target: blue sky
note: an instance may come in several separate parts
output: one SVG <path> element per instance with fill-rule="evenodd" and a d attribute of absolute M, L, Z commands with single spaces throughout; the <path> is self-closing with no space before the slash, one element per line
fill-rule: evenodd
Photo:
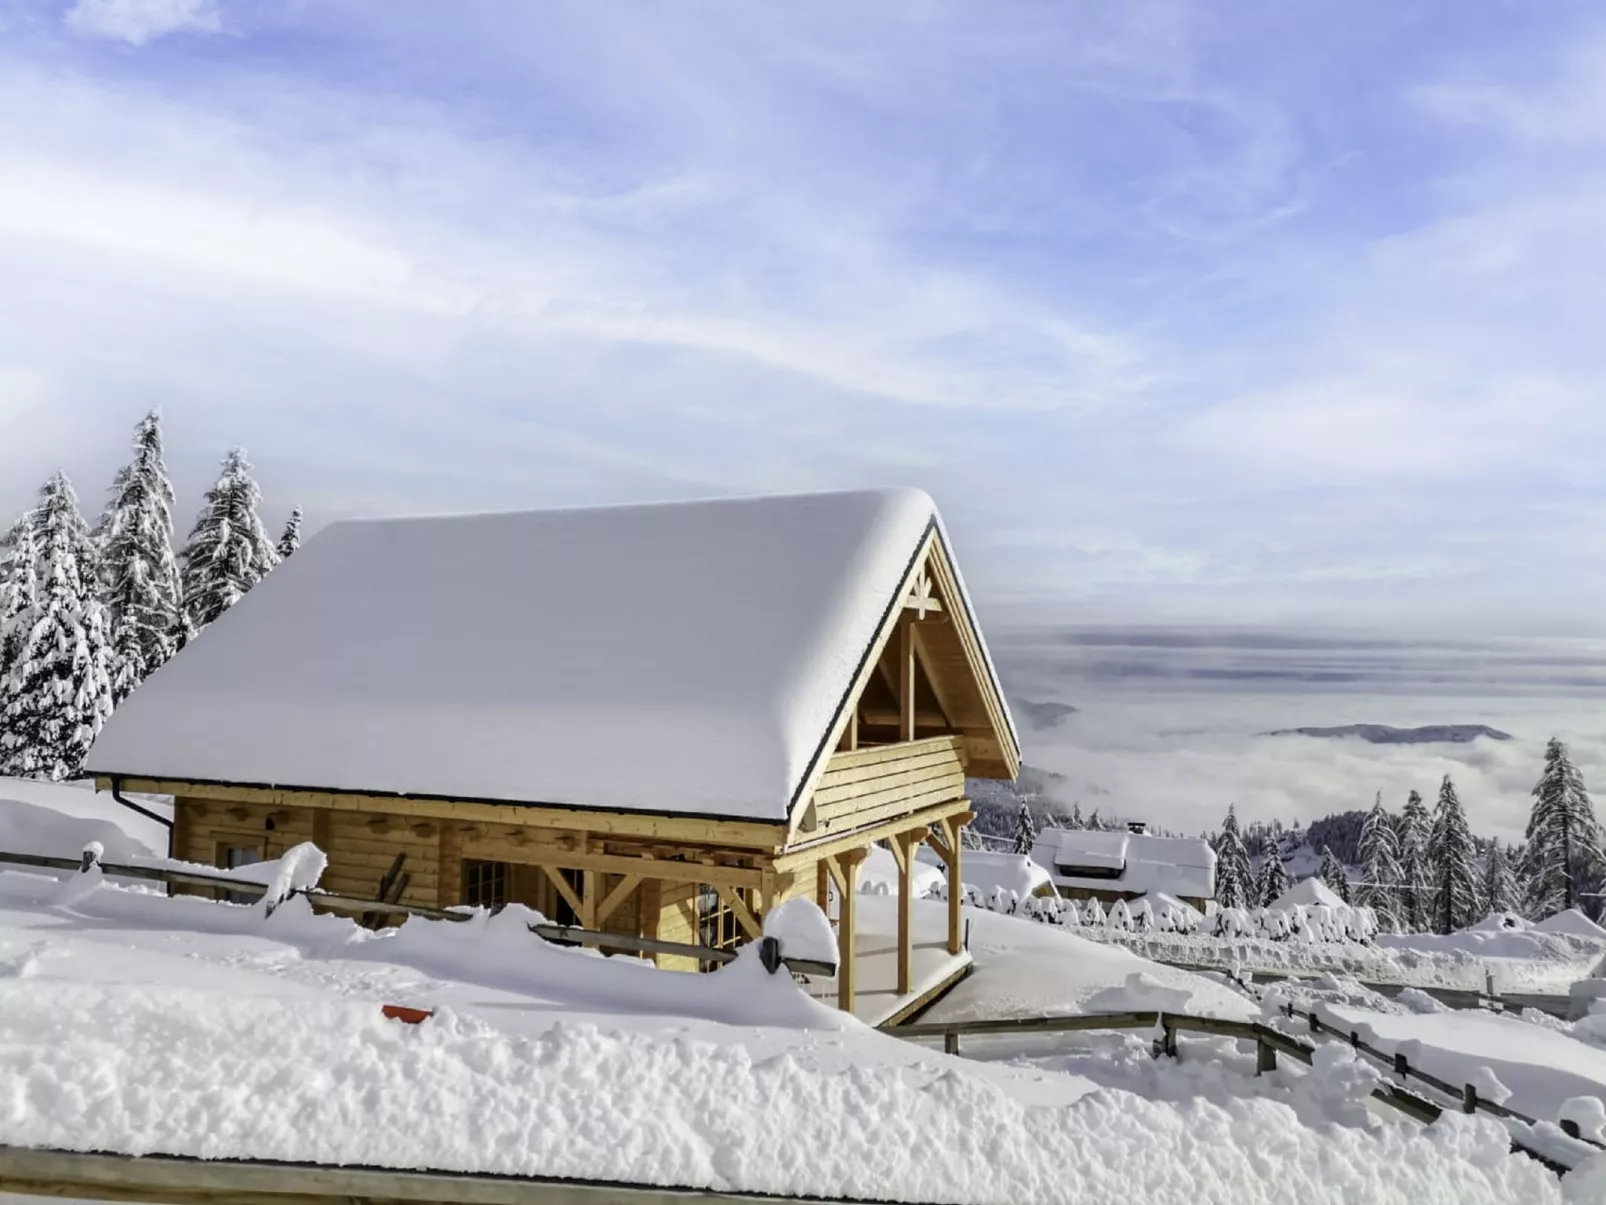
<path fill-rule="evenodd" d="M 144 408 L 162 405 L 186 523 L 211 466 L 231 442 L 250 448 L 275 518 L 299 501 L 313 523 L 345 514 L 563 504 L 881 483 L 924 485 L 942 504 L 977 592 L 998 618 L 1374 623 L 1514 631 L 1599 630 L 1606 575 L 1602 304 L 1606 241 L 1606 15 L 1598 4 L 1461 2 L 1025 3 L 411 3 L 406 0 L 12 0 L 0 9 L 0 498 L 8 513 L 59 463 L 96 502 Z"/>

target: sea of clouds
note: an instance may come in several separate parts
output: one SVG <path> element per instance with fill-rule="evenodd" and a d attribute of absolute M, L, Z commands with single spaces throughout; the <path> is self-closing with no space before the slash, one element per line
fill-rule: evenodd
<path fill-rule="evenodd" d="M 1033 725 L 1019 714 L 1026 762 L 1066 776 L 1055 790 L 1064 800 L 1190 832 L 1217 827 L 1231 802 L 1242 818 L 1306 822 L 1336 811 L 1369 807 L 1378 791 L 1395 811 L 1414 787 L 1432 803 L 1443 775 L 1451 774 L 1477 833 L 1520 839 L 1548 737 L 1563 737 L 1606 811 L 1606 641 L 1566 638 L 1484 640 L 1208 630 L 1020 627 L 992 633 L 993 651 L 1012 699 L 1069 703 L 1079 710 L 1056 724 Z M 1275 729 L 1353 724 L 1485 724 L 1511 734 L 1510 742 L 1482 738 L 1468 744 L 1374 745 L 1361 740 L 1268 735 Z"/>

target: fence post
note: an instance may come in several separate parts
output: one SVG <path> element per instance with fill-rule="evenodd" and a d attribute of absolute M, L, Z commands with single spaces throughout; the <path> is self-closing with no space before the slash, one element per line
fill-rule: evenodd
<path fill-rule="evenodd" d="M 1410 1075 L 1410 1070 L 1407 1058 L 1404 1054 L 1397 1051 L 1393 1057 L 1394 1073 L 1403 1078 L 1408 1078 Z"/>
<path fill-rule="evenodd" d="M 944 1053 L 950 1055 L 958 1055 L 960 1051 L 960 1034 L 955 1030 L 948 1030 L 944 1035 Z"/>
<path fill-rule="evenodd" d="M 1581 1138 L 1581 1130 L 1577 1121 L 1570 1119 L 1562 1119 L 1559 1123 L 1560 1127 L 1566 1136 L 1575 1139 Z"/>
<path fill-rule="evenodd" d="M 1463 1086 L 1462 1112 L 1471 1115 L 1477 1111 L 1478 1099 L 1475 1086 L 1469 1083 Z"/>
<path fill-rule="evenodd" d="M 1277 1070 L 1277 1054 L 1275 1049 L 1262 1038 L 1257 1038 L 1257 1053 L 1256 1076 Z"/>

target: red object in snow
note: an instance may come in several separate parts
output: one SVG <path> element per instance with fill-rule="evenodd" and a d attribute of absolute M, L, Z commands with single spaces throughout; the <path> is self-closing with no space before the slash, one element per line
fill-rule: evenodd
<path fill-rule="evenodd" d="M 433 1010 L 422 1009 L 405 1006 L 393 1005 L 383 1005 L 382 1012 L 386 1018 L 401 1021 L 407 1024 L 416 1025 L 433 1016 Z"/>

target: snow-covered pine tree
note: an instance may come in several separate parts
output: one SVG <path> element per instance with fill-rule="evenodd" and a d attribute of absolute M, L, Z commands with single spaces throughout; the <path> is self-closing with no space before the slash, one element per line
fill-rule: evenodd
<path fill-rule="evenodd" d="M 1261 907 L 1270 906 L 1293 885 L 1282 859 L 1277 839 L 1274 835 L 1264 838 L 1261 850 L 1262 861 L 1259 870 L 1256 893 Z"/>
<path fill-rule="evenodd" d="M 95 551 L 71 486 L 64 473 L 56 472 L 42 488 L 38 507 L 32 514 L 36 595 L 33 606 L 20 616 L 15 629 L 17 638 L 3 689 L 4 710 L 0 720 L 0 766 L 6 774 L 62 780 L 76 774 L 84 755 L 112 708 L 110 650 L 103 607 L 97 595 Z"/>
<path fill-rule="evenodd" d="M 1234 805 L 1229 805 L 1229 812 L 1215 843 L 1217 857 L 1216 876 L 1216 899 L 1223 907 L 1248 908 L 1257 906 L 1256 884 L 1249 855 L 1243 843 Z"/>
<path fill-rule="evenodd" d="M 1023 800 L 1019 808 L 1013 840 L 1013 851 L 1018 854 L 1030 854 L 1037 837 L 1037 826 L 1028 804 Z"/>
<path fill-rule="evenodd" d="M 1347 904 L 1351 902 L 1350 887 L 1344 868 L 1328 846 L 1324 845 L 1322 849 L 1321 861 L 1317 877 Z"/>
<path fill-rule="evenodd" d="M 1380 791 L 1361 829 L 1359 847 L 1362 869 L 1362 879 L 1358 893 L 1358 902 L 1363 906 L 1371 908 L 1382 932 L 1397 932 L 1400 927 L 1399 887 L 1401 873 L 1398 845 L 1394 825 L 1383 806 Z"/>
<path fill-rule="evenodd" d="M 1430 818 L 1419 791 L 1411 790 L 1401 816 L 1399 838 L 1399 861 L 1401 874 L 1400 919 L 1405 932 L 1425 932 L 1431 928 L 1431 899 L 1432 889 L 1428 850 L 1431 828 Z"/>
<path fill-rule="evenodd" d="M 261 496 L 243 449 L 235 448 L 225 458 L 219 480 L 206 494 L 202 509 L 181 555 L 184 615 L 197 633 L 229 608 L 277 564 L 279 557 L 257 514 Z"/>
<path fill-rule="evenodd" d="M 1067 822 L 1068 827 L 1074 829 L 1083 829 L 1087 826 L 1081 810 L 1080 802 L 1076 800 L 1073 804 L 1071 812 Z"/>
<path fill-rule="evenodd" d="M 293 555 L 301 546 L 301 531 L 303 519 L 302 507 L 297 506 L 292 511 L 275 550 L 281 561 Z"/>
<path fill-rule="evenodd" d="M 180 582 L 172 545 L 173 490 L 164 464 L 160 412 L 152 410 L 135 428 L 134 457 L 115 477 L 108 506 L 96 528 L 100 548 L 102 589 L 112 641 L 114 698 L 120 700 L 173 654 L 180 628 Z"/>
<path fill-rule="evenodd" d="M 1491 840 L 1485 862 L 1482 897 L 1486 914 L 1517 912 L 1521 897 L 1515 875 L 1506 849 L 1496 837 Z"/>
<path fill-rule="evenodd" d="M 1527 828 L 1528 862 L 1534 908 L 1540 919 L 1581 904 L 1581 883 L 1600 861 L 1600 833 L 1586 787 L 1564 743 L 1553 736 L 1547 745 L 1544 770 L 1533 790 L 1534 803 Z"/>
<path fill-rule="evenodd" d="M 34 536 L 34 513 L 30 510 L 18 519 L 0 540 L 0 688 L 2 688 L 31 618 L 37 598 L 37 551 Z M 4 707 L 4 698 L 0 696 L 0 712 Z"/>
<path fill-rule="evenodd" d="M 1450 776 L 1446 775 L 1442 783 L 1429 837 L 1428 853 L 1433 885 L 1431 916 L 1435 929 L 1441 933 L 1451 933 L 1475 921 L 1478 898 L 1478 874 L 1475 844 Z"/>

